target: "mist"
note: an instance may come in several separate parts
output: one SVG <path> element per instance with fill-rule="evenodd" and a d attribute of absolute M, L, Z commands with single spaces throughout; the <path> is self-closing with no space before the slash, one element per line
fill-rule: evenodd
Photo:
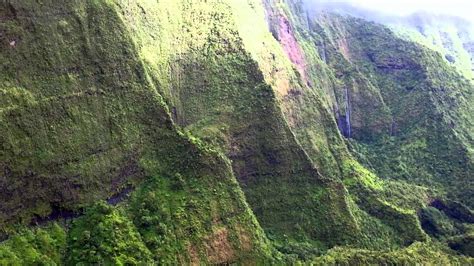
<path fill-rule="evenodd" d="M 460 18 L 474 22 L 474 0 L 399 0 L 395 1 L 391 0 L 340 0 L 336 1 L 326 0 L 303 0 L 309 10 L 317 11 L 322 9 L 366 17 L 368 16 L 372 19 L 379 20 L 384 17 L 402 17 L 411 15 L 417 13 L 428 13 L 434 15 L 451 16 Z"/>

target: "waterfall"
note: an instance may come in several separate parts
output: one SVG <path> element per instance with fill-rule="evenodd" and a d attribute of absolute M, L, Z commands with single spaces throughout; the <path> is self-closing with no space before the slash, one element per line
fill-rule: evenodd
<path fill-rule="evenodd" d="M 339 129 L 343 136 L 347 138 L 351 138 L 352 136 L 351 119 L 351 108 L 349 91 L 348 87 L 345 87 L 344 94 L 344 102 L 345 114 L 343 115 L 341 114 L 341 110 L 338 105 L 336 100 L 334 107 L 334 112 L 336 115 L 336 119 L 337 125 Z"/>
<path fill-rule="evenodd" d="M 392 121 L 390 125 L 390 136 L 394 136 L 394 132 L 396 124 L 393 118 L 392 117 Z"/>
<path fill-rule="evenodd" d="M 320 56 L 323 62 L 327 64 L 328 63 L 327 60 L 327 55 L 325 42 L 323 41 L 321 45 L 322 47 L 321 51 L 320 52 Z"/>
<path fill-rule="evenodd" d="M 346 85 L 345 92 L 345 105 L 346 111 L 345 115 L 346 123 L 346 134 L 348 138 L 351 138 L 352 133 L 351 130 L 351 108 L 349 95 L 349 91 L 347 86 Z"/>

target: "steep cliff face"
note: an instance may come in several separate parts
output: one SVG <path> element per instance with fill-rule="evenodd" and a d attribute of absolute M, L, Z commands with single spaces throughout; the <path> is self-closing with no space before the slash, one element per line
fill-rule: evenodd
<path fill-rule="evenodd" d="M 167 264 L 290 262 L 315 259 L 319 263 L 406 263 L 408 253 L 427 263 L 432 255 L 450 262 L 467 262 L 444 244 L 431 244 L 427 239 L 457 237 L 448 241 L 463 251 L 467 233 L 472 232 L 472 211 L 457 200 L 472 207 L 472 85 L 453 70 L 438 54 L 399 38 L 383 25 L 327 14 L 309 18 L 300 1 L 153 1 L 90 0 L 64 3 L 28 1 L 1 4 L 0 141 L 2 148 L 0 155 L 0 225 L 6 241 L 0 245 L 0 263 L 125 263 L 156 262 Z M 336 245 L 366 249 L 361 261 L 357 251 L 345 247 L 325 252 Z"/>
<path fill-rule="evenodd" d="M 399 36 L 403 38 L 420 44 L 440 53 L 444 61 L 455 68 L 469 79 L 474 78 L 474 56 L 473 45 L 474 37 L 473 22 L 465 18 L 452 15 L 433 14 L 428 12 L 418 11 L 408 15 L 398 15 L 378 12 L 365 6 L 359 6 L 354 4 L 349 1 L 323 1 L 319 2 L 311 0 L 304 0 L 307 6 L 305 8 L 311 15 L 321 12 L 337 13 L 342 15 L 356 17 L 375 22 L 388 26 Z"/>
<path fill-rule="evenodd" d="M 168 58 L 172 71 L 168 81 L 172 86 L 161 86 L 165 100 L 173 114 L 174 122 L 195 136 L 212 144 L 232 161 L 233 170 L 245 193 L 248 202 L 267 234 L 278 241 L 309 242 L 322 248 L 344 243 L 354 243 L 375 246 L 379 243 L 370 243 L 367 230 L 369 224 L 352 213 L 360 211 L 344 187 L 342 173 L 327 164 L 337 167 L 337 160 L 333 159 L 325 165 L 313 163 L 313 159 L 326 160 L 319 155 L 310 157 L 289 126 L 278 97 L 282 94 L 297 94 L 303 87 L 297 84 L 305 79 L 302 59 L 303 53 L 289 27 L 289 21 L 281 16 L 278 22 L 279 32 L 285 34 L 283 52 L 266 27 L 264 13 L 258 2 L 244 7 L 230 3 L 216 2 L 176 5 L 185 14 L 182 21 L 171 20 L 166 23 L 175 23 L 176 30 L 168 29 L 169 37 L 176 49 L 160 50 L 160 45 L 170 45 L 165 41 L 161 43 L 152 41 L 140 34 L 138 46 L 147 43 L 151 46 L 141 50 L 150 67 L 149 72 L 152 79 L 161 82 L 158 71 L 160 61 L 152 59 Z M 239 25 L 233 21 L 235 15 L 248 17 L 254 14 L 260 19 L 256 24 L 264 34 L 260 41 L 270 43 L 279 54 L 272 59 L 286 68 L 289 82 L 287 89 L 271 85 L 271 74 L 267 74 L 267 80 L 251 53 L 263 48 L 259 42 L 242 31 L 248 22 L 241 20 Z M 322 115 L 309 114 L 312 118 L 325 124 L 320 128 L 327 128 L 334 136 L 334 145 L 344 146 L 332 119 L 317 96 L 310 96 L 306 104 L 314 104 L 314 110 L 321 110 Z M 415 221 L 412 225 L 416 232 L 399 237 L 394 231 L 405 229 L 381 225 L 377 229 L 390 236 L 383 240 L 397 245 L 425 238 Z M 134 15 L 127 24 L 153 34 L 154 28 L 144 23 L 164 25 L 163 21 L 154 21 L 146 15 L 142 17 Z M 328 150 L 338 148 L 329 143 L 323 143 L 317 148 Z M 350 164 L 349 156 L 341 154 L 342 163 Z M 145 57 L 151 50 L 156 52 L 156 57 Z M 136 5 L 126 5 L 123 9 L 134 10 Z M 293 103 L 296 111 L 302 109 Z M 260 60 L 262 64 L 273 64 Z M 151 10 L 159 10 L 157 6 Z"/>
<path fill-rule="evenodd" d="M 290 1 L 283 5 L 270 5 L 269 18 L 281 16 L 288 17 L 290 30 L 304 51 L 306 64 L 305 82 L 311 90 L 322 95 L 341 132 L 349 140 L 349 147 L 358 159 L 381 176 L 387 179 L 381 189 L 384 195 L 391 194 L 395 187 L 403 186 L 400 180 L 408 180 L 413 184 L 427 186 L 434 191 L 428 198 L 446 194 L 469 205 L 472 191 L 472 134 L 469 129 L 472 125 L 472 85 L 447 64 L 439 54 L 397 37 L 388 29 L 380 25 L 357 19 L 324 13 L 310 17 L 301 3 Z M 311 154 L 313 145 L 303 141 L 311 130 L 304 122 L 293 124 L 293 130 L 306 151 Z M 291 108 L 291 114 L 303 106 L 300 102 Z M 356 201 L 363 207 L 369 197 L 365 194 L 365 199 Z M 336 162 L 345 162 L 340 150 Z M 356 195 L 360 192 L 349 185 L 349 191 Z M 307 117 L 301 121 L 315 121 L 314 118 Z M 286 50 L 287 42 L 281 41 L 281 46 Z M 304 93 L 299 98 L 308 98 L 309 93 Z M 269 25 L 278 25 L 275 18 Z M 421 205 L 429 204 L 430 200 L 426 199 Z M 278 30 L 271 30 L 278 38 Z M 347 172 L 339 175 L 346 179 Z M 390 197 L 385 199 L 392 203 Z M 331 170 L 335 167 L 324 167 Z"/>
<path fill-rule="evenodd" d="M 386 178 L 383 195 L 391 194 L 394 188 L 404 184 L 398 181 L 405 180 L 413 184 L 429 187 L 428 198 L 445 195 L 472 207 L 472 169 L 473 165 L 472 148 L 472 115 L 473 85 L 453 67 L 449 66 L 441 55 L 426 48 L 399 38 L 392 31 L 380 25 L 362 20 L 322 12 L 313 17 L 309 16 L 302 3 L 289 1 L 281 10 L 291 18 L 292 28 L 301 46 L 305 48 L 305 57 L 318 58 L 309 60 L 312 64 L 308 65 L 309 79 L 308 85 L 312 88 L 318 88 L 317 84 L 324 84 L 323 88 L 341 132 L 348 139 L 351 152 L 367 167 L 375 171 L 381 177 Z M 437 226 L 448 218 L 442 214 L 424 216 L 423 213 L 420 217 L 424 230 L 432 235 L 430 228 L 434 222 Z M 429 206 L 437 206 L 436 200 L 425 199 Z M 429 207 L 421 213 L 434 211 L 437 207 Z M 459 207 L 471 215 L 469 208 Z M 471 232 L 470 228 L 463 232 Z"/>
<path fill-rule="evenodd" d="M 445 63 L 440 55 L 424 48 L 397 38 L 389 30 L 378 25 L 359 20 L 328 15 L 322 15 L 316 25 L 317 38 L 322 37 L 327 54 L 328 47 L 332 47 L 334 53 L 327 59 L 336 71 L 335 76 L 342 82 L 342 87 L 336 88 L 341 96 L 334 104 L 337 111 L 337 106 L 349 106 L 350 110 L 343 113 L 336 111 L 336 117 L 341 117 L 339 124 L 347 124 L 344 128 L 347 137 L 351 138 L 359 151 L 368 155 L 368 159 L 380 176 L 414 180 L 422 184 L 428 184 L 443 189 L 468 205 L 472 206 L 472 141 L 473 137 L 471 129 L 473 121 L 472 111 L 473 85 Z M 351 44 L 348 49 L 344 44 L 348 39 Z M 348 126 L 351 126 L 351 136 L 347 135 Z M 346 123 L 348 116 L 352 123 Z"/>
<path fill-rule="evenodd" d="M 155 180 L 134 194 L 131 205 L 122 207 L 125 217 L 115 222 L 128 224 L 124 230 L 138 230 L 141 236 L 135 239 L 139 242 L 143 241 L 154 259 L 168 258 L 167 262 L 206 261 L 213 263 L 236 261 L 255 252 L 264 255 L 265 241 L 260 228 L 249 208 L 235 179 L 228 160 L 193 137 L 184 133 L 173 123 L 171 114 L 157 88 L 146 68 L 129 25 L 125 25 L 126 11 L 120 4 L 103 1 L 74 1 L 63 4 L 26 2 L 2 5 L 2 58 L 1 155 L 1 224 L 3 231 L 9 232 L 12 224 L 19 222 L 24 224 L 59 216 L 68 211 L 80 212 L 83 207 L 108 198 L 128 187 L 134 187 L 145 180 Z M 68 252 L 67 258 L 74 262 L 81 260 L 91 263 L 121 255 L 95 250 L 93 239 L 76 230 L 90 231 L 97 237 L 103 232 L 91 231 L 95 224 L 78 222 L 73 225 L 70 241 L 75 250 Z M 105 216 L 110 212 L 99 210 L 96 215 L 104 231 L 115 223 Z M 128 245 L 125 237 L 110 245 Z M 131 250 L 125 256 L 135 256 Z"/>

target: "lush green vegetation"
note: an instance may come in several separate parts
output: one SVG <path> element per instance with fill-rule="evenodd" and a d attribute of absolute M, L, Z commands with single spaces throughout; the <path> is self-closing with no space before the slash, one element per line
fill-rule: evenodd
<path fill-rule="evenodd" d="M 398 37 L 382 25 L 329 14 L 308 18 L 300 1 L 189 1 L 103 0 L 69 1 L 62 6 L 49 1 L 25 1 L 0 4 L 0 79 L 0 233 L 6 240 L 0 244 L 0 264 L 226 264 L 293 263 L 338 264 L 399 264 L 416 263 L 471 264 L 474 215 L 472 211 L 473 135 L 473 85 L 464 79 L 436 53 Z"/>
<path fill-rule="evenodd" d="M 140 263 L 151 263 L 151 254 L 142 241 L 140 236 L 130 220 L 121 213 L 101 201 L 95 205 L 86 212 L 84 216 L 75 221 L 68 236 L 68 247 L 66 263 L 70 265 L 83 264 L 97 264 L 132 265 Z"/>
<path fill-rule="evenodd" d="M 92 205 L 99 200 L 115 197 L 128 187 L 137 188 L 147 177 L 178 178 L 187 182 L 183 187 L 189 195 L 196 194 L 196 200 L 188 196 L 183 204 L 195 205 L 195 211 L 182 218 L 182 210 L 167 222 L 169 227 L 176 225 L 179 218 L 205 223 L 194 236 L 182 233 L 172 245 L 181 247 L 179 255 L 169 254 L 176 261 L 207 261 L 215 263 L 265 257 L 270 253 L 266 240 L 235 179 L 227 158 L 197 138 L 180 130 L 172 120 L 172 115 L 159 91 L 165 88 L 164 84 L 155 83 L 141 56 L 137 41 L 129 28 L 124 16 L 118 2 L 102 1 L 72 1 L 62 5 L 25 1 L 21 3 L 3 4 L 6 20 L 1 22 L 5 27 L 1 39 L 19 38 L 14 48 L 3 42 L 0 84 L 11 99 L 2 103 L 0 117 L 2 123 L 0 138 L 3 148 L 0 154 L 2 173 L 0 184 L 2 188 L 0 220 L 2 234 L 15 235 L 14 224 L 28 225 L 31 220 L 41 220 L 58 217 L 63 210 L 81 212 L 82 208 Z M 75 246 L 67 259 L 73 262 L 80 260 L 105 260 L 116 263 L 145 260 L 152 257 L 145 251 L 155 246 L 139 239 L 148 240 L 147 236 L 136 235 L 145 229 L 129 224 L 138 220 L 128 212 L 109 210 L 111 215 L 97 210 L 90 213 L 97 222 L 121 228 L 121 234 L 114 235 L 114 229 L 100 228 L 95 239 L 89 239 L 81 233 L 95 224 L 77 221 L 79 229 L 68 232 L 69 246 Z M 118 243 L 112 243 L 103 250 L 97 250 L 99 245 L 114 236 Z M 128 251 L 123 245 L 126 238 L 135 243 Z M 229 244 L 239 236 L 246 245 Z M 222 255 L 207 256 L 211 251 Z M 89 247 L 81 244 L 90 240 Z"/>
<path fill-rule="evenodd" d="M 59 225 L 54 223 L 44 228 L 40 228 L 35 230 L 27 229 L 20 230 L 7 241 L 6 241 L 0 245 L 0 264 L 5 265 L 53 265 L 61 263 L 64 257 L 66 245 L 66 231 Z"/>
<path fill-rule="evenodd" d="M 468 265 L 473 263 L 472 258 L 460 257 L 445 248 L 434 243 L 427 244 L 423 243 L 416 243 L 405 249 L 393 252 L 378 252 L 363 250 L 340 248 L 336 248 L 327 253 L 328 254 L 315 259 L 313 263 L 317 265 L 378 265 L 382 264 L 387 265 L 400 265 L 411 264 L 434 265 Z"/>

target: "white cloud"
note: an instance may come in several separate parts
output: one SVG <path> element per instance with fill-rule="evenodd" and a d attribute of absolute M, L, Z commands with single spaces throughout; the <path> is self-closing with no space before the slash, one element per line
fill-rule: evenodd
<path fill-rule="evenodd" d="M 408 15 L 419 11 L 423 11 L 435 14 L 451 15 L 460 17 L 474 21 L 474 0 L 344 0 L 340 1 L 322 0 L 306 0 L 313 4 L 324 3 L 349 3 L 360 8 L 369 9 L 383 13 L 395 15 Z"/>

